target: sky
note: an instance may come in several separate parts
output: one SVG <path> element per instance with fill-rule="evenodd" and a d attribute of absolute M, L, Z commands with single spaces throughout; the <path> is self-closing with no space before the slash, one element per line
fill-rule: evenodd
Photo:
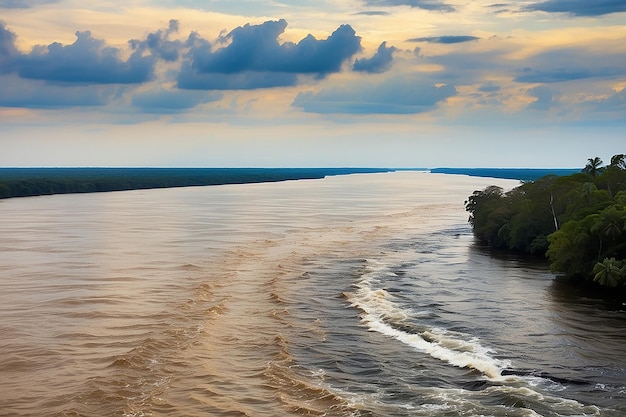
<path fill-rule="evenodd" d="M 0 0 L 0 166 L 339 167 L 583 167 L 588 158 L 599 156 L 607 163 L 613 154 L 626 153 L 626 0 L 527 0 L 498 3 L 494 0 L 125 0 Z"/>

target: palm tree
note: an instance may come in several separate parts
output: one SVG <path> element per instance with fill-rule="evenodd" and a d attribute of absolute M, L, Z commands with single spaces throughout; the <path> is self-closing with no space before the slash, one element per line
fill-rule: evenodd
<path fill-rule="evenodd" d="M 615 154 L 611 159 L 610 165 L 622 169 L 626 169 L 626 155 L 624 154 Z"/>
<path fill-rule="evenodd" d="M 621 236 L 626 216 L 623 210 L 619 210 L 614 206 L 609 206 L 601 212 L 592 226 L 591 231 L 598 234 L 606 236 L 610 240 L 614 240 Z"/>
<path fill-rule="evenodd" d="M 591 233 L 598 237 L 599 241 L 598 262 L 603 254 L 608 255 L 607 250 L 614 251 L 615 248 L 611 249 L 611 244 L 606 250 L 604 247 L 604 243 L 614 243 L 621 236 L 624 229 L 624 224 L 626 216 L 623 211 L 619 210 L 614 206 L 610 206 L 604 210 L 599 214 L 594 214 L 587 217 L 589 218 L 593 218 L 593 223 L 590 228 Z"/>
<path fill-rule="evenodd" d="M 601 262 L 596 263 L 593 269 L 594 281 L 602 285 L 614 288 L 619 286 L 624 277 L 622 273 L 621 263 L 614 258 L 606 258 Z"/>
<path fill-rule="evenodd" d="M 601 158 L 597 157 L 593 157 L 595 158 L 589 158 L 588 161 L 587 165 L 585 167 L 582 171 L 583 172 L 589 174 L 594 177 L 596 176 L 603 171 L 603 167 L 602 166 L 603 162 Z"/>

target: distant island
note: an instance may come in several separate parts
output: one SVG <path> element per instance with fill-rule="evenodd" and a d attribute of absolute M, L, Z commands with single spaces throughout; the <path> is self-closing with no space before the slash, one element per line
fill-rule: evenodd
<path fill-rule="evenodd" d="M 550 260 L 552 271 L 573 281 L 592 284 L 622 295 L 626 295 L 626 154 L 612 156 L 610 164 L 605 166 L 600 158 L 590 158 L 583 169 L 566 176 L 549 175 L 527 182 L 505 193 L 501 187 L 492 186 L 474 192 L 465 203 L 465 208 L 470 214 L 469 221 L 472 226 L 474 235 L 490 247 L 544 256 Z"/>

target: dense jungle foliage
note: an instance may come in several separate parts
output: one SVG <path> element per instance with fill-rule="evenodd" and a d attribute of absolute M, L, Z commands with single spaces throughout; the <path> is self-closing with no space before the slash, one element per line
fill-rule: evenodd
<path fill-rule="evenodd" d="M 491 186 L 481 191 L 475 191 L 464 204 L 470 215 L 469 220 L 475 236 L 492 247 L 543 255 L 549 257 L 552 271 L 572 279 L 593 282 L 602 287 L 626 290 L 626 154 L 613 155 L 610 164 L 604 166 L 601 158 L 591 158 L 581 172 L 567 176 L 546 176 L 534 181 L 525 183 L 507 192 L 499 187 Z"/>

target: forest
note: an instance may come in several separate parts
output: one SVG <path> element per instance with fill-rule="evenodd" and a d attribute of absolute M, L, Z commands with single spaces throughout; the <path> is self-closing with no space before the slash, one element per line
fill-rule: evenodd
<path fill-rule="evenodd" d="M 378 168 L 0 168 L 0 199 L 15 197 L 26 197 L 57 194 L 82 193 L 177 187 L 271 182 L 304 179 L 317 179 L 332 175 L 379 172 L 386 172 L 390 169 Z"/>
<path fill-rule="evenodd" d="M 614 291 L 626 293 L 626 155 L 619 154 L 612 157 L 610 163 L 606 165 L 599 157 L 591 158 L 580 172 L 564 176 L 548 175 L 533 181 L 528 181 L 507 192 L 494 185 L 473 193 L 465 203 L 465 209 L 470 213 L 469 220 L 475 236 L 490 247 L 544 256 L 549 259 L 552 272 L 577 282 L 584 283 Z"/>

